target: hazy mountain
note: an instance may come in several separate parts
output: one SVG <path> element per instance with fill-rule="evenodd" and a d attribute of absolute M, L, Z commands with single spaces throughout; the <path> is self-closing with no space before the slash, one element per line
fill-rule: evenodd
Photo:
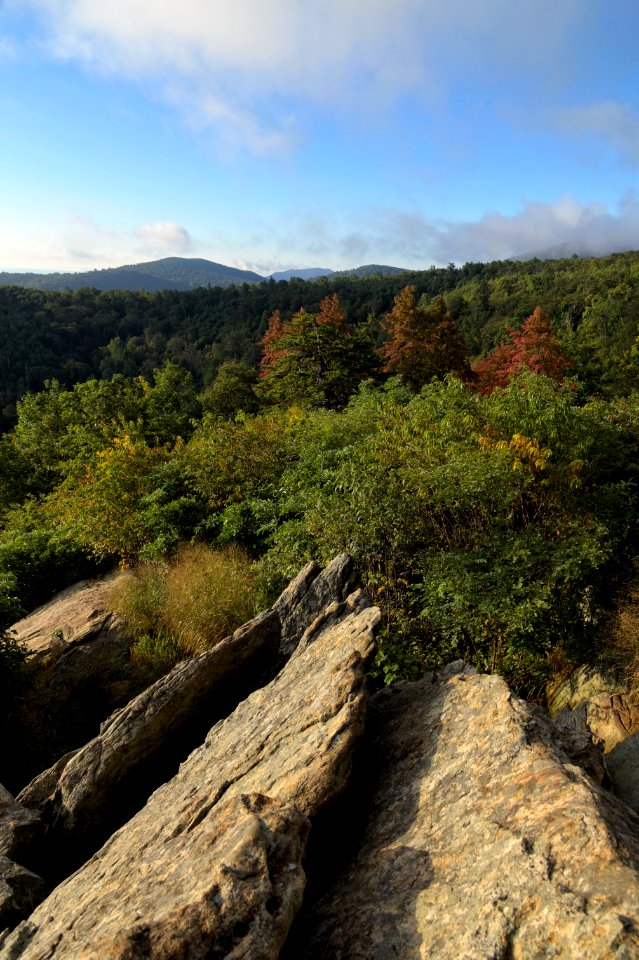
<path fill-rule="evenodd" d="M 387 265 L 369 264 L 346 270 L 335 272 L 333 276 L 343 276 L 366 277 L 378 275 L 395 275 L 407 272 L 409 268 L 401 268 Z"/>
<path fill-rule="evenodd" d="M 264 282 L 268 278 L 251 271 L 234 268 L 200 258 L 169 257 L 154 261 L 83 272 L 55 273 L 20 273 L 0 272 L 0 285 L 13 285 L 42 290 L 62 291 L 67 289 L 74 290 L 87 287 L 103 291 L 121 290 L 154 292 L 165 289 L 184 291 L 205 286 L 227 287 L 235 284 Z M 276 272 L 272 276 L 274 280 L 287 280 L 293 277 L 306 280 L 324 276 L 342 276 L 365 277 L 380 274 L 398 274 L 405 271 L 396 267 L 376 265 L 366 265 L 337 273 L 327 268 L 308 268 Z"/>
<path fill-rule="evenodd" d="M 101 291 L 124 290 L 152 292 L 167 289 L 183 291 L 207 285 L 225 287 L 240 283 L 261 283 L 265 278 L 251 271 L 240 270 L 200 258 L 169 257 L 154 261 L 112 268 L 73 273 L 36 274 L 0 272 L 0 285 L 14 285 L 43 290 L 75 290 L 85 287 L 93 288 Z"/>
<path fill-rule="evenodd" d="M 328 276 L 333 275 L 334 271 L 328 268 L 304 268 L 302 269 L 293 269 L 275 272 L 271 276 L 275 281 L 288 280 L 294 278 L 298 278 L 306 280 L 316 278 L 322 276 Z"/>

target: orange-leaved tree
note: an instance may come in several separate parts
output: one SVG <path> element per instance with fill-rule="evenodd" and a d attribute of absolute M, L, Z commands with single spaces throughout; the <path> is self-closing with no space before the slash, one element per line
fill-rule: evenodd
<path fill-rule="evenodd" d="M 558 384 L 562 382 L 572 365 L 570 359 L 563 349 L 548 320 L 544 316 L 539 306 L 524 322 L 519 330 L 510 327 L 507 332 L 511 342 L 498 345 L 484 358 L 473 365 L 476 389 L 482 394 L 489 394 L 497 387 L 506 387 L 512 378 L 517 376 L 521 369 L 527 369 L 547 376 Z"/>
<path fill-rule="evenodd" d="M 448 311 L 443 297 L 439 296 L 429 305 L 417 301 L 415 287 L 409 284 L 396 296 L 393 308 L 384 320 L 383 327 L 390 339 L 380 348 L 379 352 L 384 362 L 384 372 L 402 375 L 410 388 L 417 389 L 434 377 L 441 378 L 451 372 L 465 379 L 469 372 L 465 343 Z"/>

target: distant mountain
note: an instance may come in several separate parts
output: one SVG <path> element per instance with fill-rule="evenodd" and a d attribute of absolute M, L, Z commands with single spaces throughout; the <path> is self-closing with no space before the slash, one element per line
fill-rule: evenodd
<path fill-rule="evenodd" d="M 271 276 L 275 281 L 288 280 L 293 278 L 297 278 L 306 280 L 324 276 L 334 275 L 334 271 L 328 268 L 304 268 L 302 269 L 293 269 L 275 272 Z"/>
<path fill-rule="evenodd" d="M 345 277 L 350 276 L 362 278 L 379 275 L 396 275 L 408 272 L 408 268 L 402 268 L 385 265 L 369 264 L 346 270 L 334 272 L 333 276 Z"/>
<path fill-rule="evenodd" d="M 511 261 L 526 262 L 532 260 L 551 260 L 568 259 L 572 257 L 587 259 L 593 258 L 598 259 L 615 253 L 630 252 L 636 248 L 624 249 L 620 251 L 609 250 L 609 245 L 602 241 L 595 233 L 591 240 L 583 239 L 572 241 L 566 241 L 538 250 L 510 257 Z"/>
<path fill-rule="evenodd" d="M 251 271 L 234 268 L 200 258 L 169 257 L 153 261 L 85 272 L 53 273 L 20 273 L 0 272 L 0 285 L 14 285 L 33 289 L 59 291 L 92 288 L 103 292 L 119 290 L 154 292 L 167 289 L 179 291 L 185 291 L 207 286 L 226 287 L 236 284 L 264 282 L 268 278 Z M 406 271 L 396 267 L 377 265 L 366 265 L 345 271 L 335 272 L 327 268 L 305 268 L 277 272 L 272 275 L 273 280 L 287 280 L 294 278 L 309 280 L 324 276 L 345 277 L 349 276 L 361 278 L 381 274 L 399 274 Z"/>
<path fill-rule="evenodd" d="M 234 284 L 263 282 L 265 278 L 251 271 L 240 270 L 200 258 L 169 257 L 154 261 L 112 268 L 73 273 L 36 274 L 0 272 L 0 285 L 14 285 L 43 290 L 75 290 L 86 287 L 104 291 L 122 290 L 154 292 L 165 289 L 184 291 L 204 286 L 228 287 Z"/>

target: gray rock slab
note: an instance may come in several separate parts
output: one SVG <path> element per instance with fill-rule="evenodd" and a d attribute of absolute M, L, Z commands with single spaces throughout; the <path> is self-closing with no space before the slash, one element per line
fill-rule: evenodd
<path fill-rule="evenodd" d="M 340 553 L 320 572 L 318 566 L 312 562 L 306 566 L 284 592 L 274 606 L 280 615 L 282 626 L 281 653 L 286 656 L 291 654 L 305 631 L 328 604 L 344 600 L 351 593 L 354 577 L 353 560 L 347 553 Z"/>
<path fill-rule="evenodd" d="M 369 714 L 371 734 L 362 767 L 370 778 L 370 800 L 353 832 L 362 834 L 341 876 L 313 908 L 308 906 L 291 953 L 296 960 L 373 960 L 427 958 L 434 960 L 533 960 L 556 958 L 627 960 L 639 957 L 639 819 L 589 778 L 563 751 L 552 721 L 513 696 L 501 678 L 458 673 L 440 680 L 430 677 L 384 690 L 373 698 Z"/>
<path fill-rule="evenodd" d="M 1 784 L 0 786 L 0 930 L 13 926 L 31 912 L 44 895 L 44 883 L 40 876 L 16 862 L 34 855 L 36 846 L 41 834 L 40 817 L 34 812 L 23 808 Z"/>
<path fill-rule="evenodd" d="M 144 885 L 135 885 L 136 896 L 122 896 L 123 879 L 116 865 L 100 874 L 100 903 L 87 901 L 83 915 L 69 920 L 61 935 L 45 951 L 33 947 L 25 955 L 82 957 L 86 960 L 140 960 L 151 957 L 166 960 L 203 960 L 214 957 L 263 959 L 277 957 L 292 919 L 301 902 L 305 880 L 301 862 L 310 822 L 297 808 L 261 795 L 240 795 L 226 798 L 208 812 L 197 828 L 166 839 L 161 859 L 152 847 L 139 850 L 130 873 L 144 876 Z M 22 927 L 14 950 L 29 942 L 32 924 Z"/>
<path fill-rule="evenodd" d="M 279 616 L 273 611 L 267 611 L 243 626 L 206 653 L 180 663 L 101 724 L 100 733 L 81 749 L 65 756 L 52 768 L 40 775 L 17 796 L 22 804 L 41 808 L 48 827 L 48 841 L 63 833 L 77 848 L 87 836 L 100 836 L 101 841 L 146 801 L 149 794 L 167 778 L 167 771 L 174 772 L 179 759 L 185 759 L 193 745 L 187 733 L 200 744 L 214 720 L 219 718 L 222 703 L 230 711 L 244 695 L 256 686 L 266 663 L 276 655 L 280 634 Z"/>
<path fill-rule="evenodd" d="M 271 683 L 251 694 L 230 716 L 213 726 L 204 743 L 183 763 L 175 777 L 152 795 L 143 809 L 117 832 L 90 861 L 58 887 L 0 946 L 1 958 L 119 957 L 186 957 L 213 956 L 269 958 L 278 956 L 280 936 L 274 938 L 271 952 L 236 945 L 217 955 L 212 946 L 221 920 L 211 919 L 216 892 L 201 893 L 213 866 L 205 850 L 215 846 L 217 807 L 244 795 L 259 794 L 285 805 L 293 804 L 304 816 L 313 817 L 346 788 L 355 745 L 362 735 L 367 698 L 365 672 L 374 648 L 374 632 L 380 616 L 376 608 L 357 609 L 359 603 L 344 604 L 341 618 L 334 613 L 324 625 L 318 624 L 306 649 L 292 659 Z M 244 871 L 234 860 L 225 872 L 231 885 L 245 883 Z M 249 926 L 270 905 L 259 898 L 247 911 Z M 235 915 L 234 893 L 222 893 L 219 908 Z M 180 915 L 188 918 L 180 925 L 180 947 L 175 946 L 173 931 Z M 185 863 L 177 882 L 168 882 L 177 861 Z M 223 869 L 227 854 L 213 858 Z M 245 923 L 234 934 L 238 939 L 245 935 Z M 209 953 L 198 951 L 203 941 Z M 296 884 L 290 902 L 298 897 Z"/>
<path fill-rule="evenodd" d="M 72 648 L 90 641 L 103 632 L 119 628 L 122 620 L 114 614 L 110 604 L 110 597 L 115 584 L 124 574 L 116 572 L 89 580 L 81 581 L 55 595 L 52 599 L 10 627 L 11 634 L 24 645 L 31 656 L 38 658 L 54 655 L 60 656 Z"/>
<path fill-rule="evenodd" d="M 605 761 L 615 794 L 639 814 L 639 733 L 633 733 L 619 744 L 605 756 Z"/>

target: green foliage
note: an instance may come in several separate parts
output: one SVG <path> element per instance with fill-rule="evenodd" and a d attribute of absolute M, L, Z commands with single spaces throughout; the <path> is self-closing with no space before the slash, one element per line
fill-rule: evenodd
<path fill-rule="evenodd" d="M 26 395 L 18 405 L 18 422 L 12 436 L 12 442 L 18 455 L 29 464 L 33 476 L 32 487 L 33 491 L 47 491 L 66 476 L 74 464 L 81 463 L 109 443 L 112 437 L 122 432 L 135 433 L 135 423 L 140 417 L 142 403 L 149 386 L 142 380 L 128 380 L 119 376 L 108 382 L 92 380 L 77 384 L 70 390 L 64 388 L 55 380 L 47 382 L 45 390 L 39 393 Z"/>
<path fill-rule="evenodd" d="M 637 518 L 636 502 L 629 498 L 627 463 L 612 473 L 605 461 L 611 424 L 580 408 L 571 389 L 559 390 L 546 377 L 531 375 L 485 399 L 454 380 L 429 385 L 407 405 L 377 391 L 359 397 L 338 417 L 339 425 L 327 423 L 320 433 L 308 428 L 300 458 L 283 474 L 280 501 L 288 509 L 272 536 L 272 545 L 263 562 L 266 570 L 291 573 L 311 555 L 326 560 L 341 548 L 355 554 L 368 586 L 385 611 L 385 639 L 380 667 L 388 677 L 463 656 L 483 669 L 501 669 L 522 685 L 524 672 L 535 687 L 557 645 L 586 656 L 592 640 L 590 601 L 606 584 L 611 559 L 631 535 L 630 527 L 614 529 L 610 519 L 620 513 Z M 346 435 L 345 426 L 353 428 L 363 413 L 364 430 L 356 437 Z M 532 663 L 540 668 L 531 676 Z"/>
<path fill-rule="evenodd" d="M 246 365 L 236 361 L 229 360 L 222 364 L 213 383 L 200 394 L 200 400 L 203 412 L 226 419 L 234 419 L 238 413 L 254 414 L 258 411 L 259 403 L 254 387 L 257 383 L 257 373 Z"/>
<path fill-rule="evenodd" d="M 0 533 L 0 628 L 10 624 L 38 605 L 50 599 L 53 594 L 83 577 L 95 574 L 100 568 L 64 530 L 50 521 L 42 507 L 30 500 L 23 508 L 11 511 L 5 519 L 5 528 Z"/>
<path fill-rule="evenodd" d="M 0 730 L 7 717 L 3 715 L 12 701 L 22 681 L 24 666 L 26 659 L 26 650 L 17 640 L 8 633 L 0 631 L 0 702 L 2 706 L 0 716 Z"/>
<path fill-rule="evenodd" d="M 316 407 L 338 408 L 344 406 L 363 378 L 369 375 L 375 367 L 369 330 L 365 326 L 354 330 L 347 324 L 336 295 L 322 301 L 319 312 L 315 315 L 301 309 L 290 321 L 282 323 L 279 314 L 274 315 L 263 340 L 264 350 L 260 373 L 260 392 L 267 400 L 277 403 L 301 403 Z"/>
<path fill-rule="evenodd" d="M 112 558 L 128 563 L 140 557 L 151 557 L 165 554 L 191 533 L 199 518 L 199 505 L 196 497 L 188 490 L 174 460 L 174 452 L 166 447 L 150 447 L 142 440 L 134 440 L 126 436 L 114 438 L 108 447 L 99 451 L 86 463 L 77 467 L 47 499 L 45 507 L 47 516 L 57 523 L 69 538 L 100 560 Z"/>
<path fill-rule="evenodd" d="M 177 438 L 187 439 L 192 431 L 192 421 L 200 415 L 201 411 L 191 373 L 171 362 L 167 362 L 162 368 L 154 371 L 154 385 L 146 391 L 144 399 L 145 427 L 145 436 L 156 445 L 172 442 Z"/>

